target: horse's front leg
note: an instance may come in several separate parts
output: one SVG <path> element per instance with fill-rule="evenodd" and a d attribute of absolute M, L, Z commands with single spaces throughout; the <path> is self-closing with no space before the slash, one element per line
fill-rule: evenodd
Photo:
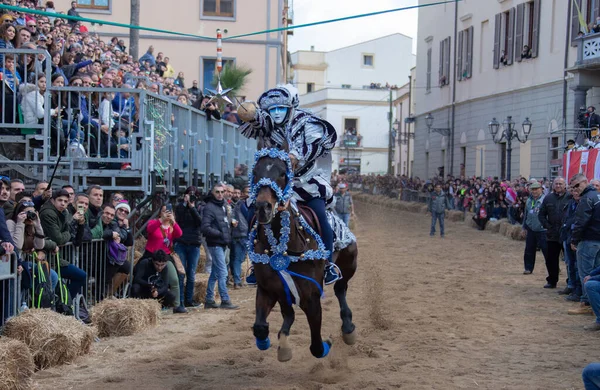
<path fill-rule="evenodd" d="M 283 318 L 283 323 L 278 335 L 279 342 L 278 353 L 278 360 L 283 363 L 292 359 L 292 350 L 288 340 L 290 332 L 291 327 L 295 319 L 295 313 L 293 307 L 284 301 L 280 301 L 280 305 L 281 311 Z"/>
<path fill-rule="evenodd" d="M 355 330 L 355 326 L 352 321 L 352 313 L 347 303 L 346 295 L 348 286 L 347 279 L 341 279 L 335 283 L 334 288 L 335 294 L 339 302 L 340 310 L 340 316 L 342 320 L 342 328 L 341 326 L 343 340 L 347 345 L 351 345 L 355 344 L 356 340 Z"/>
<path fill-rule="evenodd" d="M 311 341 L 310 350 L 313 356 L 318 358 L 322 358 L 328 355 L 332 343 L 330 339 L 323 341 L 321 335 L 322 315 L 322 311 L 320 297 L 318 294 L 313 294 L 313 296 L 309 299 L 302 301 L 302 308 L 306 315 L 308 320 L 311 333 Z"/>
<path fill-rule="evenodd" d="M 261 350 L 266 350 L 270 347 L 269 330 L 269 325 L 267 321 L 267 318 L 275 304 L 277 300 L 272 297 L 259 285 L 257 286 L 256 305 L 256 315 L 255 322 L 253 326 L 253 333 L 256 339 L 256 345 Z"/>

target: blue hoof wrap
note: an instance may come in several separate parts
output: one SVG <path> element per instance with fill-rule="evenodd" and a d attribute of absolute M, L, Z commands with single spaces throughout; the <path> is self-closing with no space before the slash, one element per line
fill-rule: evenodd
<path fill-rule="evenodd" d="M 323 353 L 321 357 L 322 358 L 326 357 L 328 354 L 330 350 L 330 345 L 326 342 L 324 340 L 323 345 Z"/>
<path fill-rule="evenodd" d="M 264 350 L 268 350 L 270 347 L 270 340 L 267 336 L 267 338 L 263 340 L 258 340 L 260 339 L 256 338 L 256 345 L 258 349 L 264 351 Z"/>

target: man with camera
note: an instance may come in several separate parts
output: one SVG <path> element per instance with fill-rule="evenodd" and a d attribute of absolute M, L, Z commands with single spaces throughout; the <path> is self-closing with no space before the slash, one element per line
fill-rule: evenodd
<path fill-rule="evenodd" d="M 118 204 L 116 209 L 112 204 L 108 204 L 103 207 L 101 219 L 103 228 L 103 238 L 107 244 L 106 284 L 109 288 L 111 286 L 113 277 L 118 273 L 129 275 L 131 264 L 127 259 L 127 247 L 133 246 L 133 236 L 130 231 L 129 227 L 127 223 L 120 225 L 118 220 L 115 217 L 118 210 L 125 210 L 128 213 L 130 209 L 128 204 Z"/>
<path fill-rule="evenodd" d="M 177 239 L 174 246 L 174 250 L 178 254 L 185 269 L 187 275 L 179 275 L 180 297 L 181 305 L 188 307 L 198 307 L 201 303 L 193 302 L 196 269 L 198 265 L 200 250 L 200 246 L 202 241 L 201 232 L 201 218 L 197 206 L 196 187 L 190 186 L 186 190 L 182 201 L 176 206 L 175 213 L 175 218 L 177 222 L 182 230 L 182 236 Z"/>
<path fill-rule="evenodd" d="M 152 256 L 140 260 L 136 265 L 134 269 L 134 279 L 131 292 L 132 297 L 146 299 L 156 299 L 161 301 L 163 307 L 170 307 L 174 305 L 175 300 L 175 296 L 171 290 L 168 281 L 170 280 L 169 273 L 169 267 L 167 267 L 168 255 L 162 250 L 158 250 Z"/>

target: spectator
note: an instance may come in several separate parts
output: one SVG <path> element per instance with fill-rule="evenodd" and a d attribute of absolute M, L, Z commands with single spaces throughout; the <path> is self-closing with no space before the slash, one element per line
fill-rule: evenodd
<path fill-rule="evenodd" d="M 76 1 L 72 1 L 71 4 L 71 8 L 67 11 L 68 16 L 76 17 L 80 17 L 80 16 L 76 9 L 77 5 L 77 3 Z M 77 24 L 77 20 L 72 19 L 68 19 L 68 24 L 72 26 L 72 27 Z"/>
<path fill-rule="evenodd" d="M 37 75 L 37 85 L 29 84 L 24 84 L 21 88 L 21 94 L 24 96 L 22 104 L 23 119 L 25 124 L 38 124 L 43 121 L 45 112 L 44 107 L 44 96 L 46 92 L 46 77 L 43 73 Z M 56 116 L 56 109 L 50 109 L 50 116 Z"/>
<path fill-rule="evenodd" d="M 241 266 L 246 256 L 248 240 L 248 235 L 249 231 L 248 222 L 249 211 L 246 202 L 249 196 L 250 187 L 246 185 L 241 192 L 240 200 L 235 205 L 232 216 L 232 241 L 230 253 L 231 255 L 230 267 L 232 272 L 233 277 L 234 289 L 242 288 L 242 283 Z"/>
<path fill-rule="evenodd" d="M 198 87 L 198 81 L 194 79 L 192 87 L 188 89 L 188 92 L 192 95 L 196 97 L 196 99 L 199 99 L 201 92 L 199 88 Z"/>
<path fill-rule="evenodd" d="M 559 259 L 563 246 L 560 240 L 560 236 L 559 232 L 562 222 L 563 211 L 570 200 L 570 196 L 566 192 L 565 180 L 561 177 L 554 178 L 553 188 L 553 192 L 544 197 L 538 216 L 540 223 L 546 231 L 547 252 L 546 255 L 546 265 L 548 273 L 547 283 L 543 288 L 555 288 L 559 277 Z"/>
<path fill-rule="evenodd" d="M 179 72 L 177 77 L 174 81 L 174 84 L 178 86 L 183 89 L 185 86 L 184 72 Z"/>
<path fill-rule="evenodd" d="M 584 369 L 582 373 L 582 377 L 585 388 L 585 390 L 600 390 L 600 363 L 589 363 Z"/>
<path fill-rule="evenodd" d="M 139 58 L 139 63 L 141 64 L 145 64 L 143 63 L 147 62 L 152 66 L 156 66 L 156 60 L 153 54 L 154 50 L 154 46 L 150 46 L 147 51 L 143 56 Z"/>
<path fill-rule="evenodd" d="M 195 281 L 195 276 L 200 253 L 200 247 L 202 240 L 200 227 L 201 219 L 197 206 L 196 187 L 188 187 L 185 192 L 183 199 L 177 206 L 175 210 L 175 218 L 182 231 L 182 236 L 176 239 L 174 248 L 178 255 L 186 271 L 185 275 L 179 275 L 180 304 L 186 307 L 197 307 L 201 305 L 193 300 Z"/>
<path fill-rule="evenodd" d="M 4 108 L 3 112 L 4 116 L 3 118 L 4 123 L 17 123 L 17 101 L 16 96 L 18 88 L 22 80 L 15 68 L 15 57 L 11 54 L 4 54 L 4 68 L 0 68 L 3 84 Z"/>
<path fill-rule="evenodd" d="M 52 1 L 47 1 L 45 7 L 45 12 L 50 13 L 57 13 L 56 8 L 55 10 L 54 2 Z M 52 17 L 48 17 L 49 23 L 53 24 L 56 18 Z"/>
<path fill-rule="evenodd" d="M 575 302 L 579 302 L 582 294 L 582 288 L 581 281 L 578 274 L 576 259 L 576 252 L 571 248 L 572 228 L 574 222 L 576 209 L 579 201 L 579 194 L 575 191 L 570 191 L 571 198 L 565 209 L 562 225 L 560 231 L 560 238 L 563 243 L 564 256 L 568 274 L 567 287 L 563 290 L 559 291 L 559 295 L 567 295 L 564 300 Z"/>
<path fill-rule="evenodd" d="M 431 237 L 435 236 L 435 230 L 436 222 L 439 221 L 440 229 L 440 235 L 442 238 L 445 236 L 444 225 L 445 212 L 449 207 L 449 203 L 445 193 L 443 192 L 440 184 L 436 184 L 434 191 L 431 195 L 428 206 L 428 211 L 431 213 L 432 217 L 430 233 Z"/>
<path fill-rule="evenodd" d="M 207 287 L 205 309 L 217 308 L 230 309 L 237 309 L 237 307 L 231 303 L 228 293 L 227 286 L 227 268 L 225 260 L 225 250 L 227 246 L 231 244 L 231 228 L 228 217 L 224 198 L 225 192 L 225 187 L 221 184 L 217 184 L 213 188 L 206 201 L 206 205 L 202 211 L 202 219 L 201 230 L 206 239 L 208 248 L 212 262 L 212 267 Z M 214 287 L 216 282 L 218 282 L 219 294 L 221 298 L 221 306 L 217 305 L 214 299 Z"/>
<path fill-rule="evenodd" d="M 127 214 L 131 211 L 128 203 L 121 203 L 115 208 L 112 204 L 108 204 L 103 207 L 102 219 L 103 233 L 103 238 L 107 244 L 106 291 L 112 291 L 113 281 L 114 276 L 118 273 L 128 275 L 130 272 L 131 264 L 127 259 L 127 247 L 133 246 L 133 238 L 126 218 L 120 220 L 116 219 L 118 212 Z"/>
<path fill-rule="evenodd" d="M 590 105 L 587 109 L 586 125 L 585 136 L 587 139 L 591 139 L 591 129 L 600 127 L 600 115 L 596 114 L 595 111 L 595 107 Z"/>
<path fill-rule="evenodd" d="M 33 198 L 33 202 L 35 205 L 37 211 L 40 211 L 42 206 L 46 203 L 46 201 L 52 198 L 52 189 L 48 187 L 48 182 L 44 180 L 40 180 L 37 184 L 32 194 Z"/>
<path fill-rule="evenodd" d="M 201 102 L 200 109 L 204 111 L 206 113 L 207 119 L 208 120 L 213 120 L 211 119 L 220 120 L 221 116 L 217 106 L 212 102 L 210 101 L 210 97 L 204 97 L 202 101 Z"/>
<path fill-rule="evenodd" d="M 61 190 L 54 193 L 51 202 L 47 202 L 41 209 L 40 214 L 41 225 L 49 240 L 53 241 L 58 247 L 67 244 L 71 239 L 71 234 L 69 224 L 71 217 L 66 210 L 69 202 L 69 196 L 66 191 Z M 70 280 L 68 287 L 71 297 L 75 297 L 80 292 L 85 284 L 87 275 L 83 270 L 70 263 L 61 256 L 59 260 L 60 273 L 62 277 Z"/>
<path fill-rule="evenodd" d="M 98 185 L 92 185 L 87 189 L 86 193 L 89 199 L 89 208 L 86 215 L 86 219 L 91 231 L 93 239 L 103 239 L 103 230 L 101 218 L 102 214 L 102 208 L 104 197 L 104 192 L 102 188 Z"/>
<path fill-rule="evenodd" d="M 62 190 L 66 190 L 68 192 L 69 196 L 69 204 L 67 208 L 67 211 L 72 215 L 74 215 L 76 211 L 75 206 L 76 199 L 75 198 L 75 192 L 74 188 L 70 184 L 66 184 L 61 187 Z"/>
<path fill-rule="evenodd" d="M 146 299 L 156 299 L 161 301 L 163 307 L 170 307 L 175 306 L 176 294 L 173 288 L 172 281 L 177 279 L 170 275 L 174 270 L 167 265 L 170 264 L 169 257 L 163 250 L 158 250 L 149 257 L 145 257 L 138 262 L 134 269 L 134 279 L 132 287 L 132 297 Z"/>
<path fill-rule="evenodd" d="M 542 251 L 544 258 L 547 258 L 546 232 L 538 217 L 544 198 L 542 194 L 542 187 L 540 183 L 536 181 L 530 185 L 531 196 L 528 199 L 525 207 L 522 227 L 523 232 L 527 234 L 524 255 L 524 274 L 531 274 L 534 268 L 537 249 L 539 247 Z"/>
<path fill-rule="evenodd" d="M 571 247 L 577 254 L 577 264 L 579 275 L 583 288 L 580 305 L 577 309 L 570 310 L 568 314 L 591 314 L 592 310 L 589 305 L 589 301 L 585 286 L 586 277 L 590 275 L 592 271 L 600 266 L 600 205 L 597 201 L 599 194 L 595 188 L 589 184 L 585 175 L 581 173 L 573 176 L 570 183 L 573 193 L 577 193 L 580 198 L 577 207 L 572 230 Z"/>
<path fill-rule="evenodd" d="M 161 211 L 158 218 L 149 221 L 146 229 L 147 233 L 147 242 L 145 252 L 143 258 L 152 257 L 158 250 L 162 250 L 167 255 L 169 260 L 168 264 L 169 270 L 168 274 L 170 279 L 167 282 L 175 295 L 174 308 L 174 313 L 186 313 L 187 311 L 182 304 L 181 306 L 178 274 L 174 264 L 174 260 L 169 256 L 173 250 L 173 243 L 182 236 L 182 231 L 175 219 L 172 209 L 172 205 L 162 205 Z"/>
<path fill-rule="evenodd" d="M 4 23 L 0 25 L 0 49 L 15 49 L 13 42 L 18 42 L 18 36 L 16 33 L 16 28 L 12 24 Z M 4 53 L 0 53 L 0 68 L 5 67 Z"/>
<path fill-rule="evenodd" d="M 125 199 L 123 194 L 119 192 L 113 192 L 110 198 L 110 204 L 115 208 L 122 202 L 124 201 L 127 202 Z"/>
<path fill-rule="evenodd" d="M 339 190 L 335 197 L 335 208 L 336 212 L 342 221 L 348 226 L 350 217 L 355 215 L 354 210 L 354 205 L 351 194 L 348 191 L 347 184 L 341 182 L 338 186 Z"/>

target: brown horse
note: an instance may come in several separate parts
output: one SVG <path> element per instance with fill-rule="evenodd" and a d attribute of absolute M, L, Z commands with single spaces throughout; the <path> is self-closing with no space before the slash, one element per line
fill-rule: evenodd
<path fill-rule="evenodd" d="M 280 273 L 269 264 L 255 262 L 254 267 L 257 280 L 256 315 L 253 331 L 258 349 L 265 350 L 270 347 L 268 317 L 275 304 L 279 303 L 283 319 L 283 324 L 278 334 L 279 343 L 278 354 L 278 361 L 289 361 L 292 357 L 292 351 L 288 339 L 295 316 L 295 312 L 290 300 L 290 289 L 296 288 L 299 302 L 295 302 L 305 313 L 311 330 L 311 341 L 310 350 L 313 356 L 320 358 L 327 355 L 332 344 L 330 340 L 323 341 L 321 335 L 322 312 L 321 297 L 326 259 L 309 260 L 303 257 L 318 249 L 317 242 L 309 232 L 311 226 L 314 231 L 318 231 L 316 217 L 310 219 L 310 212 L 305 220 L 309 225 L 301 223 L 301 215 L 306 213 L 293 210 L 289 203 L 283 205 L 281 195 L 287 190 L 291 191 L 290 175 L 291 167 L 289 160 L 285 161 L 288 152 L 279 155 L 283 157 L 262 156 L 257 160 L 252 172 L 252 185 L 255 189 L 255 232 L 251 233 L 254 257 L 261 255 L 273 256 L 273 249 L 268 236 L 268 228 L 279 242 L 289 224 L 289 241 L 284 256 L 295 256 L 299 261 L 290 262 L 285 270 L 293 277 L 292 286 L 287 285 Z M 348 283 L 356 271 L 358 250 L 355 242 L 334 255 L 334 260 L 342 272 L 343 278 L 335 283 L 334 290 L 339 302 L 342 325 L 341 329 L 344 342 L 349 345 L 355 344 L 355 327 L 352 321 L 352 313 L 347 303 L 346 296 Z M 258 183 L 265 177 L 269 185 Z M 286 223 L 286 212 L 289 216 Z"/>

